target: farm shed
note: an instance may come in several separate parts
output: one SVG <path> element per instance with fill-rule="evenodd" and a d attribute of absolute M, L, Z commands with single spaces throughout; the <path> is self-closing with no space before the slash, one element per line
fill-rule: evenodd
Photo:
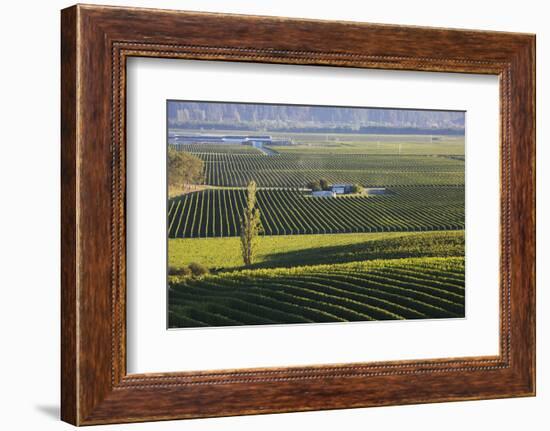
<path fill-rule="evenodd" d="M 331 187 L 332 192 L 333 192 L 337 194 L 344 194 L 351 193 L 352 189 L 352 184 L 333 184 Z"/>

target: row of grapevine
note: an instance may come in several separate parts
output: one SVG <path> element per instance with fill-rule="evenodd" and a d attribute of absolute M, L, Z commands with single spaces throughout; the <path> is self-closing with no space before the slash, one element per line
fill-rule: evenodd
<path fill-rule="evenodd" d="M 219 186 L 245 186 L 253 179 L 260 187 L 304 187 L 309 182 L 324 178 L 333 183 L 357 183 L 372 187 L 379 186 L 420 185 L 457 185 L 464 184 L 464 162 L 459 160 L 437 157 L 404 156 L 400 157 L 355 155 L 322 155 L 316 154 L 300 157 L 290 154 L 268 156 L 262 155 L 222 154 L 198 154 L 205 163 L 205 184 Z"/>
<path fill-rule="evenodd" d="M 336 198 L 315 198 L 300 190 L 260 189 L 257 195 L 264 235 L 324 234 L 331 233 L 409 231 L 464 229 L 464 187 L 432 187 L 404 187 L 392 188 L 390 194 L 371 196 L 344 196 Z M 238 236 L 240 232 L 240 222 L 246 199 L 246 192 L 242 189 L 209 189 L 198 192 L 191 193 L 169 200 L 168 217 L 168 234 L 170 238 L 194 238 Z"/>
<path fill-rule="evenodd" d="M 256 148 L 249 145 L 231 144 L 211 144 L 202 143 L 198 144 L 170 144 L 170 147 L 180 151 L 184 151 L 199 154 L 233 154 L 235 155 L 262 154 L 262 152 Z"/>
<path fill-rule="evenodd" d="M 448 170 L 459 171 L 462 165 L 459 156 L 453 157 L 427 156 L 395 156 L 352 154 L 332 154 L 306 153 L 298 155 L 294 154 L 275 154 L 267 157 L 261 153 L 256 154 L 206 153 L 198 153 L 200 158 L 207 163 L 222 163 L 228 165 L 233 165 L 243 166 L 252 171 L 265 169 L 280 170 L 311 169 L 345 170 L 368 169 L 372 168 L 379 169 L 395 169 L 401 171 L 416 171 L 420 170 L 443 171 Z"/>
<path fill-rule="evenodd" d="M 321 153 L 277 154 L 267 156 L 257 149 L 250 146 L 226 144 L 181 144 L 171 146 L 179 150 L 191 152 L 205 162 L 205 183 L 210 185 L 244 187 L 253 179 L 260 187 L 304 187 L 308 182 L 324 178 L 333 183 L 358 183 L 369 187 L 409 185 L 451 185 L 464 184 L 464 161 L 457 157 L 413 156 L 392 156 L 357 154 L 325 154 Z"/>
<path fill-rule="evenodd" d="M 302 267 L 287 269 L 248 270 L 207 276 L 199 279 L 187 279 L 171 284 L 169 292 L 169 326 L 174 327 L 244 325 L 333 322 L 464 317 L 464 258 L 422 258 Z"/>

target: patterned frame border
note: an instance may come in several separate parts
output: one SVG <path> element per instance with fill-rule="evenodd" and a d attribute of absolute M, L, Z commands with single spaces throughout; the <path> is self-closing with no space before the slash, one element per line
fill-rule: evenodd
<path fill-rule="evenodd" d="M 61 367 L 61 416 L 64 421 L 79 425 L 299 411 L 528 396 L 536 394 L 535 269 L 535 36 L 528 34 L 387 25 L 85 5 L 78 5 L 62 10 L 61 29 L 61 142 L 61 218 Z M 498 356 L 443 358 L 420 360 L 161 373 L 126 374 L 126 106 L 126 59 L 136 57 L 147 57 L 440 72 L 491 74 L 500 78 L 500 221 L 500 257 L 499 352 Z"/>
<path fill-rule="evenodd" d="M 285 63 L 286 59 L 292 58 L 293 64 L 318 65 L 329 59 L 332 66 L 335 59 L 344 66 L 379 69 L 397 65 L 393 62 L 398 62 L 402 69 L 406 69 L 408 59 L 416 65 L 419 59 L 390 56 L 364 56 L 355 54 L 297 51 L 267 50 L 210 46 L 166 45 L 151 43 L 121 42 L 115 41 L 112 46 L 112 83 L 113 89 L 112 116 L 112 252 L 112 296 L 113 341 L 112 382 L 123 379 L 117 389 L 190 385 L 212 385 L 242 382 L 267 382 L 310 379 L 360 377 L 474 370 L 484 371 L 509 367 L 511 342 L 510 327 L 511 316 L 510 297 L 510 159 L 509 138 L 510 116 L 510 64 L 501 62 L 430 58 L 420 58 L 426 70 L 432 71 L 443 64 L 446 71 L 466 72 L 473 65 L 483 65 L 488 73 L 500 75 L 501 110 L 506 121 L 501 123 L 501 200 L 500 327 L 500 353 L 498 357 L 482 358 L 459 358 L 448 360 L 436 360 L 390 361 L 328 366 L 306 366 L 281 369 L 261 369 L 243 372 L 238 370 L 197 373 L 175 373 L 159 376 L 125 375 L 125 309 L 121 305 L 126 295 L 125 274 L 125 177 L 126 141 L 125 137 L 126 61 L 128 57 L 141 57 L 235 61 L 253 61 L 271 63 Z M 281 374 L 292 374 L 292 377 L 280 377 Z"/>

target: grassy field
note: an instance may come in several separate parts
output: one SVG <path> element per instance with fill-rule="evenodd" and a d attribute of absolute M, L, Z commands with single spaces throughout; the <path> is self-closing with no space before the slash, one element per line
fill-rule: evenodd
<path fill-rule="evenodd" d="M 331 263 L 346 263 L 358 261 L 381 259 L 397 259 L 411 257 L 448 257 L 464 255 L 464 231 L 438 231 L 440 232 L 339 234 L 311 235 L 263 236 L 258 239 L 257 260 L 252 268 L 268 268 L 326 264 Z M 243 269 L 239 238 L 232 238 L 169 239 L 169 266 L 177 269 L 195 262 L 201 263 L 213 271 L 223 271 Z"/>
<path fill-rule="evenodd" d="M 283 154 L 304 154 L 314 150 L 317 154 L 331 154 L 335 155 L 350 154 L 381 155 L 459 155 L 463 153 L 464 146 L 463 141 L 452 138 L 445 137 L 434 141 L 425 140 L 415 141 L 406 136 L 394 136 L 392 140 L 371 138 L 372 140 L 365 141 L 339 140 L 320 142 L 303 143 L 299 145 L 289 146 L 272 146 L 271 148 L 276 151 Z"/>
<path fill-rule="evenodd" d="M 272 146 L 274 150 L 283 153 L 305 153 L 310 154 L 314 152 L 321 154 L 377 154 L 400 155 L 464 155 L 464 136 L 436 135 L 376 134 L 332 133 L 295 133 L 273 132 L 272 136 L 277 139 L 292 139 L 295 145 L 291 146 Z M 232 131 L 216 130 L 215 134 L 256 134 L 249 131 Z M 185 133 L 205 133 L 205 130 L 186 130 Z"/>

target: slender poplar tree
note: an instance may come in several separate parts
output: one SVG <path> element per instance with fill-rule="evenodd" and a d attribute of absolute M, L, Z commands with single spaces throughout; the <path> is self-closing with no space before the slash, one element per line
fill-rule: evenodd
<path fill-rule="evenodd" d="M 262 229 L 260 218 L 260 210 L 256 206 L 256 197 L 257 187 L 255 182 L 251 181 L 247 187 L 247 195 L 246 206 L 241 221 L 241 250 L 244 264 L 248 266 L 252 264 L 254 260 L 257 243 L 257 236 L 261 233 Z"/>

